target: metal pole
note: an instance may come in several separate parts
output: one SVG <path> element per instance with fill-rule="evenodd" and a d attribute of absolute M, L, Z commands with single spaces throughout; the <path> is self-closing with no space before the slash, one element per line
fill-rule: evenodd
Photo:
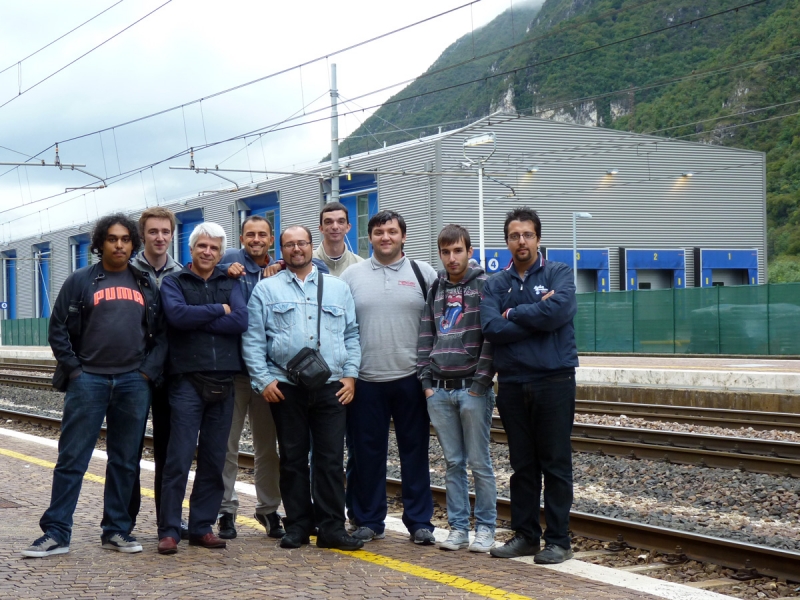
<path fill-rule="evenodd" d="M 572 214 L 573 244 L 573 274 L 575 287 L 577 293 L 577 215 L 574 211 Z"/>
<path fill-rule="evenodd" d="M 1 261 L 2 265 L 2 272 L 3 294 L 4 302 L 9 303 L 8 285 L 8 281 L 7 274 L 9 263 L 9 258 L 5 258 Z M 8 309 L 3 309 L 3 318 L 8 320 Z"/>
<path fill-rule="evenodd" d="M 338 121 L 338 95 L 336 73 L 336 64 L 331 64 L 331 88 L 330 92 L 331 100 L 331 168 L 332 172 L 330 202 L 339 202 L 339 164 Z"/>
<path fill-rule="evenodd" d="M 478 189 L 479 211 L 479 228 L 480 262 L 481 268 L 486 269 L 486 260 L 484 229 L 484 214 L 483 191 L 483 185 L 482 183 L 484 170 L 483 163 L 480 163 L 478 171 Z"/>

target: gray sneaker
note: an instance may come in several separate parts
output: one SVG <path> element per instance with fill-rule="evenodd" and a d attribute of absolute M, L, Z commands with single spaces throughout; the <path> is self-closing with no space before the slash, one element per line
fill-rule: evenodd
<path fill-rule="evenodd" d="M 133 536 L 120 533 L 115 533 L 110 536 L 102 539 L 102 548 L 107 549 L 114 550 L 125 553 L 136 553 L 142 551 L 142 546 Z"/>
<path fill-rule="evenodd" d="M 559 564 L 569 559 L 573 558 L 574 554 L 571 548 L 566 548 L 553 544 L 546 544 L 545 548 L 539 552 L 534 557 L 534 562 L 537 564 Z"/>
<path fill-rule="evenodd" d="M 420 545 L 432 545 L 435 543 L 435 539 L 433 533 L 426 529 L 422 528 L 417 530 L 411 537 L 414 543 Z"/>
<path fill-rule="evenodd" d="M 33 542 L 31 546 L 22 551 L 22 556 L 38 558 L 52 555 L 68 553 L 69 551 L 69 545 L 64 545 L 60 544 L 47 534 L 45 534 Z"/>
<path fill-rule="evenodd" d="M 385 538 L 385 532 L 377 533 L 368 527 L 359 527 L 350 534 L 353 538 L 366 542 Z"/>
<path fill-rule="evenodd" d="M 476 533 L 473 543 L 469 547 L 469 551 L 476 552 L 489 552 L 494 545 L 494 534 L 492 530 L 485 525 L 478 525 Z"/>
<path fill-rule="evenodd" d="M 440 549 L 453 551 L 469 547 L 469 537 L 468 532 L 456 530 L 451 530 L 446 540 L 438 545 Z"/>

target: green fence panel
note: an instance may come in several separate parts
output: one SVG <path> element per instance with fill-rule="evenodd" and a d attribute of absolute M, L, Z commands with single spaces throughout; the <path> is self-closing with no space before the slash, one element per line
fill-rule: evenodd
<path fill-rule="evenodd" d="M 594 292 L 577 294 L 577 313 L 574 320 L 577 347 L 579 352 L 594 352 L 596 348 L 595 311 L 595 297 L 598 293 Z"/>
<path fill-rule="evenodd" d="M 674 309 L 674 289 L 665 289 L 661 290 L 633 291 L 633 351 L 639 353 L 674 353 L 675 347 Z"/>
<path fill-rule="evenodd" d="M 622 352 L 629 353 L 633 351 L 633 292 L 619 292 L 597 293 L 595 299 L 595 324 L 596 336 L 595 351 L 600 352 Z"/>
<path fill-rule="evenodd" d="M 767 284 L 768 298 L 768 317 L 769 353 L 775 355 L 800 355 L 800 283 L 789 283 L 785 284 Z"/>
<path fill-rule="evenodd" d="M 719 287 L 720 352 L 724 354 L 760 354 L 765 355 L 769 353 L 768 322 L 767 286 L 735 286 L 735 287 Z"/>
<path fill-rule="evenodd" d="M 48 346 L 48 340 L 49 318 L 34 318 L 30 319 L 11 319 L 2 321 L 0 327 L 2 330 L 2 344 L 6 346 Z"/>
<path fill-rule="evenodd" d="M 709 287 L 707 288 L 690 288 L 675 290 L 674 298 L 675 330 L 675 352 L 691 354 L 720 354 L 720 328 L 718 302 L 719 287 Z"/>

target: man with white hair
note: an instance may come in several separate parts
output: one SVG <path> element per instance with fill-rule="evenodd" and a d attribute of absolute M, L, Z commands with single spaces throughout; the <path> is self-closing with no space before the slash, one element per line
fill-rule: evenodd
<path fill-rule="evenodd" d="M 214 223 L 200 223 L 188 238 L 192 261 L 178 273 L 165 278 L 160 289 L 168 326 L 169 360 L 170 439 L 164 468 L 158 529 L 160 554 L 174 554 L 181 537 L 180 527 L 181 509 L 191 464 L 197 447 L 197 469 L 190 500 L 189 523 L 189 544 L 210 548 L 225 548 L 226 542 L 215 535 L 212 529 L 224 493 L 223 470 L 234 402 L 233 376 L 241 371 L 240 335 L 248 328 L 247 308 L 240 284 L 217 267 L 226 244 L 226 236 L 222 227 Z"/>

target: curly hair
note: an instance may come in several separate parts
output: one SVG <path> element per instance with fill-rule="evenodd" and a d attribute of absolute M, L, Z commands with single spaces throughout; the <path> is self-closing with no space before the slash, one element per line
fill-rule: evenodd
<path fill-rule="evenodd" d="M 99 218 L 95 225 L 91 238 L 90 252 L 98 256 L 102 256 L 103 245 L 105 241 L 111 226 L 118 224 L 128 229 L 132 244 L 132 255 L 136 253 L 141 247 L 141 237 L 138 228 L 137 223 L 123 213 L 116 213 Z"/>

